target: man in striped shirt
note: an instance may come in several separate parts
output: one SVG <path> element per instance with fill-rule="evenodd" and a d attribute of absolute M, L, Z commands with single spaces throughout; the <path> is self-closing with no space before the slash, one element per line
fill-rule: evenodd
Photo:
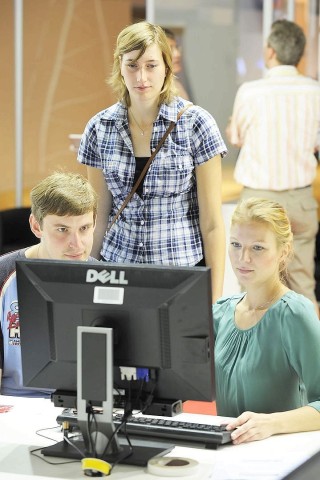
<path fill-rule="evenodd" d="M 306 40 L 302 29 L 296 24 L 287 20 L 279 20 L 273 23 L 264 51 L 265 63 L 268 70 L 263 79 L 244 83 L 237 92 L 232 114 L 226 131 L 229 143 L 241 148 L 235 169 L 235 180 L 244 186 L 241 198 L 260 197 L 273 199 L 286 207 L 291 222 L 294 235 L 294 257 L 289 265 L 287 283 L 292 290 L 303 294 L 314 302 L 317 313 L 318 307 L 315 295 L 314 262 L 315 240 L 318 228 L 317 205 L 311 185 L 316 175 L 317 162 L 315 154 L 319 150 L 320 140 L 320 84 L 316 81 L 300 74 L 296 68 L 303 54 Z"/>

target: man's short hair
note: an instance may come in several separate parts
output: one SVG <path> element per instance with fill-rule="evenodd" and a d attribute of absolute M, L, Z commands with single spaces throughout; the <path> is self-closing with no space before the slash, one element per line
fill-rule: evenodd
<path fill-rule="evenodd" d="M 32 189 L 30 194 L 31 202 L 31 211 L 41 227 L 43 219 L 48 215 L 69 216 L 79 216 L 88 213 L 93 212 L 93 218 L 95 222 L 97 211 L 97 194 L 87 179 L 80 174 L 69 172 L 55 172 L 42 180 Z"/>
<path fill-rule="evenodd" d="M 301 27 L 294 22 L 283 19 L 284 20 L 278 20 L 273 23 L 271 29 L 268 39 L 268 46 L 274 49 L 279 63 L 283 65 L 290 65 L 297 66 L 304 52 L 306 41 L 305 35 Z"/>

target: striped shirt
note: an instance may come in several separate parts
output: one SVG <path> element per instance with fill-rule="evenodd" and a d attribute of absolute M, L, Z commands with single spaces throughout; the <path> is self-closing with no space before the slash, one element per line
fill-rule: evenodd
<path fill-rule="evenodd" d="M 226 147 L 213 117 L 201 107 L 192 105 L 182 116 L 154 159 L 144 179 L 142 198 L 135 194 L 116 222 L 105 236 L 101 254 L 107 261 L 125 263 L 149 263 L 173 265 L 194 265 L 200 261 L 203 256 L 199 223 L 199 212 L 195 174 L 195 168 L 218 154 L 225 155 Z M 110 222 L 132 189 L 136 164 L 128 122 L 127 109 L 120 102 L 94 116 L 88 123 L 83 134 L 78 153 L 78 161 L 89 166 L 102 169 L 108 188 L 112 194 L 113 200 L 109 221 Z M 176 121 L 178 113 L 187 102 L 179 97 L 169 105 L 162 104 L 154 124 L 151 140 L 151 152 L 155 149 L 171 121 Z"/>
<path fill-rule="evenodd" d="M 320 85 L 317 81 L 299 74 L 298 70 L 292 66 L 281 65 L 270 69 L 267 73 L 265 78 L 245 83 L 240 87 L 236 96 L 230 127 L 230 133 L 231 143 L 241 145 L 240 151 L 235 170 L 235 178 L 238 183 L 251 188 L 279 191 L 304 187 L 311 184 L 315 177 L 317 162 L 313 152 L 320 143 L 319 135 L 320 125 Z"/>

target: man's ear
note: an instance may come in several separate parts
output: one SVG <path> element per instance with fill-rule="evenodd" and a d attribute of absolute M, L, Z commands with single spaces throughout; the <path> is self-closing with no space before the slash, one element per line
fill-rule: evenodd
<path fill-rule="evenodd" d="M 266 66 L 274 66 L 278 63 L 276 51 L 269 45 L 267 45 L 265 49 L 265 54 Z"/>
<path fill-rule="evenodd" d="M 264 49 L 264 51 L 266 59 L 269 59 L 271 51 L 271 47 L 267 44 L 265 44 Z"/>
<path fill-rule="evenodd" d="M 29 222 L 30 228 L 33 233 L 37 238 L 41 239 L 42 235 L 42 231 L 39 223 L 35 218 L 33 214 L 31 213 L 29 218 Z"/>

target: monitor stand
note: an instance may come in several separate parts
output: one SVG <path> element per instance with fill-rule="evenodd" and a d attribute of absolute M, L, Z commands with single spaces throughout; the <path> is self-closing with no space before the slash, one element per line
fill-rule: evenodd
<path fill-rule="evenodd" d="M 120 437 L 119 442 L 120 449 L 118 454 L 106 454 L 101 458 L 111 464 L 117 463 L 145 467 L 148 463 L 149 459 L 155 456 L 162 456 L 170 452 L 175 446 L 175 445 L 163 442 L 135 440 L 130 439 L 132 446 L 132 452 L 125 439 Z M 75 447 L 72 446 L 65 441 L 60 442 L 48 447 L 42 448 L 41 453 L 46 456 L 81 460 L 83 458 L 93 456 L 90 453 L 85 451 L 85 445 L 84 441 L 76 440 L 77 441 L 71 440 Z M 79 452 L 85 452 L 84 456 Z M 79 449 L 80 451 L 76 450 L 75 448 Z"/>
<path fill-rule="evenodd" d="M 116 462 L 142 466 L 147 465 L 149 459 L 157 455 L 164 455 L 173 449 L 174 445 L 166 443 L 135 441 L 130 439 L 132 449 L 124 437 L 120 442 L 112 419 L 113 407 L 113 332 L 111 328 L 95 327 L 77 327 L 77 410 L 78 424 L 83 437 L 82 441 L 70 439 L 70 443 L 66 440 L 40 450 L 44 455 L 49 456 L 77 459 L 88 457 L 100 458 L 112 464 Z M 102 413 L 90 418 L 90 412 L 96 403 L 102 405 Z"/>

